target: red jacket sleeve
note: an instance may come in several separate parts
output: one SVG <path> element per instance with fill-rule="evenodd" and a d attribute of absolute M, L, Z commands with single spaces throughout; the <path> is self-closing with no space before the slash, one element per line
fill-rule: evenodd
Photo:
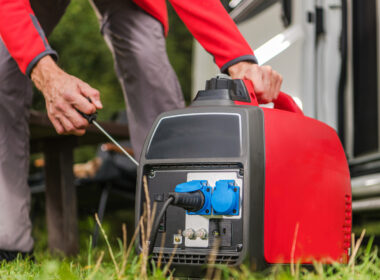
<path fill-rule="evenodd" d="M 218 65 L 222 72 L 227 72 L 228 67 L 241 61 L 250 61 L 257 64 L 257 61 L 252 50 L 219 0 L 170 0 L 171 4 L 192 34 L 208 52 L 214 56 L 215 63 Z"/>
<path fill-rule="evenodd" d="M 21 71 L 25 74 L 29 76 L 33 68 L 40 59 L 46 55 L 52 55 L 55 59 L 57 56 L 56 52 L 52 50 L 40 25 L 32 9 L 28 0 L 0 0 L 0 35 L 11 56 L 15 59 Z"/>

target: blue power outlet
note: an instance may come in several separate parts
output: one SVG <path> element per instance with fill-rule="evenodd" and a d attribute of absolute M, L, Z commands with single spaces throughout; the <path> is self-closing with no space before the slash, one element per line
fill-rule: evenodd
<path fill-rule="evenodd" d="M 192 212 L 186 211 L 187 214 L 192 215 L 211 215 L 211 188 L 206 180 L 193 180 L 191 181 L 179 184 L 176 186 L 175 191 L 180 193 L 183 192 L 192 192 L 200 190 L 203 193 L 205 200 L 203 207 L 199 211 L 195 212 Z"/>
<path fill-rule="evenodd" d="M 235 180 L 220 180 L 217 181 L 213 191 L 211 199 L 211 203 L 213 210 L 213 215 L 235 215 L 235 216 L 239 215 L 239 209 L 240 207 L 239 203 L 240 197 L 240 187 L 235 185 Z"/>

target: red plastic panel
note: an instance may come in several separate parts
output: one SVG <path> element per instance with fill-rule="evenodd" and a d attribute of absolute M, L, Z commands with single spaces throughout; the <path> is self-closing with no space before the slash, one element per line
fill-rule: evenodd
<path fill-rule="evenodd" d="M 276 100 L 273 100 L 274 108 L 286 111 L 297 113 L 303 115 L 303 111 L 302 110 L 296 103 L 291 96 L 283 92 L 279 92 L 279 94 Z M 249 80 L 243 80 L 246 88 L 249 94 L 251 101 L 249 102 L 235 101 L 234 103 L 237 105 L 244 105 L 259 106 L 258 102 L 254 89 L 253 83 Z"/>
<path fill-rule="evenodd" d="M 347 245 L 350 241 L 349 235 L 351 231 L 351 196 L 350 177 L 347 163 L 342 146 L 334 130 L 326 125 L 316 120 L 297 114 L 280 110 L 263 108 L 265 120 L 265 147 L 266 159 L 264 225 L 264 255 L 267 262 L 272 263 L 288 263 L 300 261 L 304 263 L 309 263 L 313 260 L 320 260 L 328 262 L 332 260 L 342 262 L 347 261 Z"/>
<path fill-rule="evenodd" d="M 303 111 L 301 110 L 293 99 L 292 97 L 285 93 L 281 92 L 280 92 L 276 100 L 273 101 L 274 105 L 274 108 L 297 113 L 303 115 Z"/>

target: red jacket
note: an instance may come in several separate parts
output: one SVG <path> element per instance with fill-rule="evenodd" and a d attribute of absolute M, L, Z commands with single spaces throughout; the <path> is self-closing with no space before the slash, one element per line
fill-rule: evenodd
<path fill-rule="evenodd" d="M 208 52 L 212 54 L 216 63 L 221 69 L 222 73 L 226 71 L 228 67 L 240 61 L 249 61 L 256 62 L 253 52 L 222 5 L 219 0 L 169 0 L 178 14 L 192 34 Z M 31 71 L 36 64 L 43 56 L 48 55 L 57 56 L 56 52 L 50 47 L 42 29 L 39 24 L 30 5 L 29 0 L 0 0 L 0 35 L 12 57 L 16 60 L 21 71 L 25 74 L 30 75 Z M 168 31 L 167 9 L 165 0 L 133 0 L 135 3 L 162 23 L 166 34 Z"/>

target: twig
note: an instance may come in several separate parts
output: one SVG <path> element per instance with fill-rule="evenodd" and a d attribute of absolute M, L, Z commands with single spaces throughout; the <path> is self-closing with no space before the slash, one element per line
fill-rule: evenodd
<path fill-rule="evenodd" d="M 298 221 L 295 227 L 295 230 L 292 244 L 291 255 L 291 274 L 294 278 L 295 274 L 295 262 L 294 264 L 295 258 L 295 252 L 297 240 L 299 227 L 299 223 Z"/>
<path fill-rule="evenodd" d="M 323 270 L 323 266 L 322 263 L 318 262 L 314 262 L 313 265 L 321 279 L 323 279 L 324 274 Z"/>
<path fill-rule="evenodd" d="M 221 273 L 222 273 L 221 269 L 217 269 L 215 272 L 214 277 L 213 275 L 213 279 L 221 279 Z"/>
<path fill-rule="evenodd" d="M 89 279 L 92 279 L 95 275 L 99 269 L 103 258 L 104 256 L 104 251 L 101 251 L 99 258 L 98 258 L 95 266 L 93 272 L 89 275 Z"/>
<path fill-rule="evenodd" d="M 127 228 L 125 223 L 122 224 L 123 240 L 123 246 L 122 259 L 122 263 L 120 269 L 119 276 L 118 274 L 119 279 L 121 278 L 125 268 L 124 268 L 126 263 L 127 243 Z"/>
<path fill-rule="evenodd" d="M 151 229 L 151 218 L 152 220 L 151 213 L 151 205 L 149 193 L 148 188 L 147 179 L 145 175 L 143 178 L 143 184 L 145 196 L 146 202 L 146 206 L 147 212 L 146 210 L 147 216 L 147 240 L 149 240 L 150 233 Z"/>
<path fill-rule="evenodd" d="M 147 225 L 147 239 L 146 239 L 148 246 L 148 254 L 149 252 L 149 244 L 152 234 L 152 228 L 154 220 L 154 218 L 156 214 L 157 207 L 157 203 L 155 202 L 154 201 L 152 211 L 150 217 L 151 215 L 150 221 Z"/>
<path fill-rule="evenodd" d="M 123 240 L 123 252 L 126 253 L 127 249 L 127 228 L 125 223 L 122 224 Z"/>
<path fill-rule="evenodd" d="M 360 237 L 357 241 L 355 245 L 351 256 L 348 265 L 353 267 L 351 268 L 354 269 L 355 262 L 354 262 L 358 251 L 361 244 L 363 240 L 366 231 L 364 228 L 363 230 Z"/>
<path fill-rule="evenodd" d="M 153 211 L 151 208 L 151 202 L 149 194 L 148 185 L 146 176 L 143 177 L 143 184 L 146 202 L 144 205 L 144 210 L 143 217 L 146 222 L 140 221 L 142 240 L 141 273 L 140 278 L 147 278 L 147 268 L 149 256 L 149 245 L 151 234 L 153 222 L 155 214 L 157 207 L 156 203 L 153 203 Z M 147 227 L 144 227 L 144 223 L 145 225 Z"/>
<path fill-rule="evenodd" d="M 220 242 L 220 238 L 214 238 L 214 241 L 211 253 L 210 252 L 208 263 L 208 268 L 206 274 L 205 279 L 213 279 L 214 270 L 215 270 L 214 266 L 216 259 L 217 254 L 219 249 Z"/>
<path fill-rule="evenodd" d="M 125 256 L 123 260 L 122 267 L 120 274 L 123 275 L 125 271 L 127 262 L 128 259 L 134 243 L 140 228 L 140 221 L 136 228 L 133 235 L 127 250 Z M 140 220 L 141 222 L 141 219 L 144 217 L 141 217 Z"/>
<path fill-rule="evenodd" d="M 142 249 L 141 260 L 140 275 L 141 279 L 146 279 L 147 277 L 147 252 L 148 248 L 147 244 L 145 231 L 144 224 L 144 220 L 146 217 L 146 211 L 144 211 L 143 219 L 140 220 L 141 235 L 142 241 Z"/>
<path fill-rule="evenodd" d="M 135 230 L 134 234 L 132 238 L 129 246 L 127 252 L 127 260 L 133 247 L 133 245 L 137 236 L 138 233 L 140 229 L 140 222 L 139 224 Z M 141 217 L 140 220 L 142 219 Z"/>
<path fill-rule="evenodd" d="M 165 267 L 163 273 L 164 277 L 166 276 L 167 272 L 168 272 L 173 260 L 175 254 L 178 247 L 178 243 L 177 245 L 176 243 L 173 249 L 173 251 L 170 257 L 168 262 Z"/>
<path fill-rule="evenodd" d="M 165 231 L 162 235 L 160 247 L 160 251 L 158 259 L 157 268 L 160 269 L 162 260 L 163 250 L 165 243 L 166 234 Z"/>
<path fill-rule="evenodd" d="M 95 217 L 96 221 L 97 222 L 104 237 L 109 251 L 110 255 L 115 267 L 115 269 L 118 275 L 119 275 L 119 269 L 117 264 L 111 247 L 107 236 L 102 226 L 98 217 L 97 213 L 95 213 Z"/>

